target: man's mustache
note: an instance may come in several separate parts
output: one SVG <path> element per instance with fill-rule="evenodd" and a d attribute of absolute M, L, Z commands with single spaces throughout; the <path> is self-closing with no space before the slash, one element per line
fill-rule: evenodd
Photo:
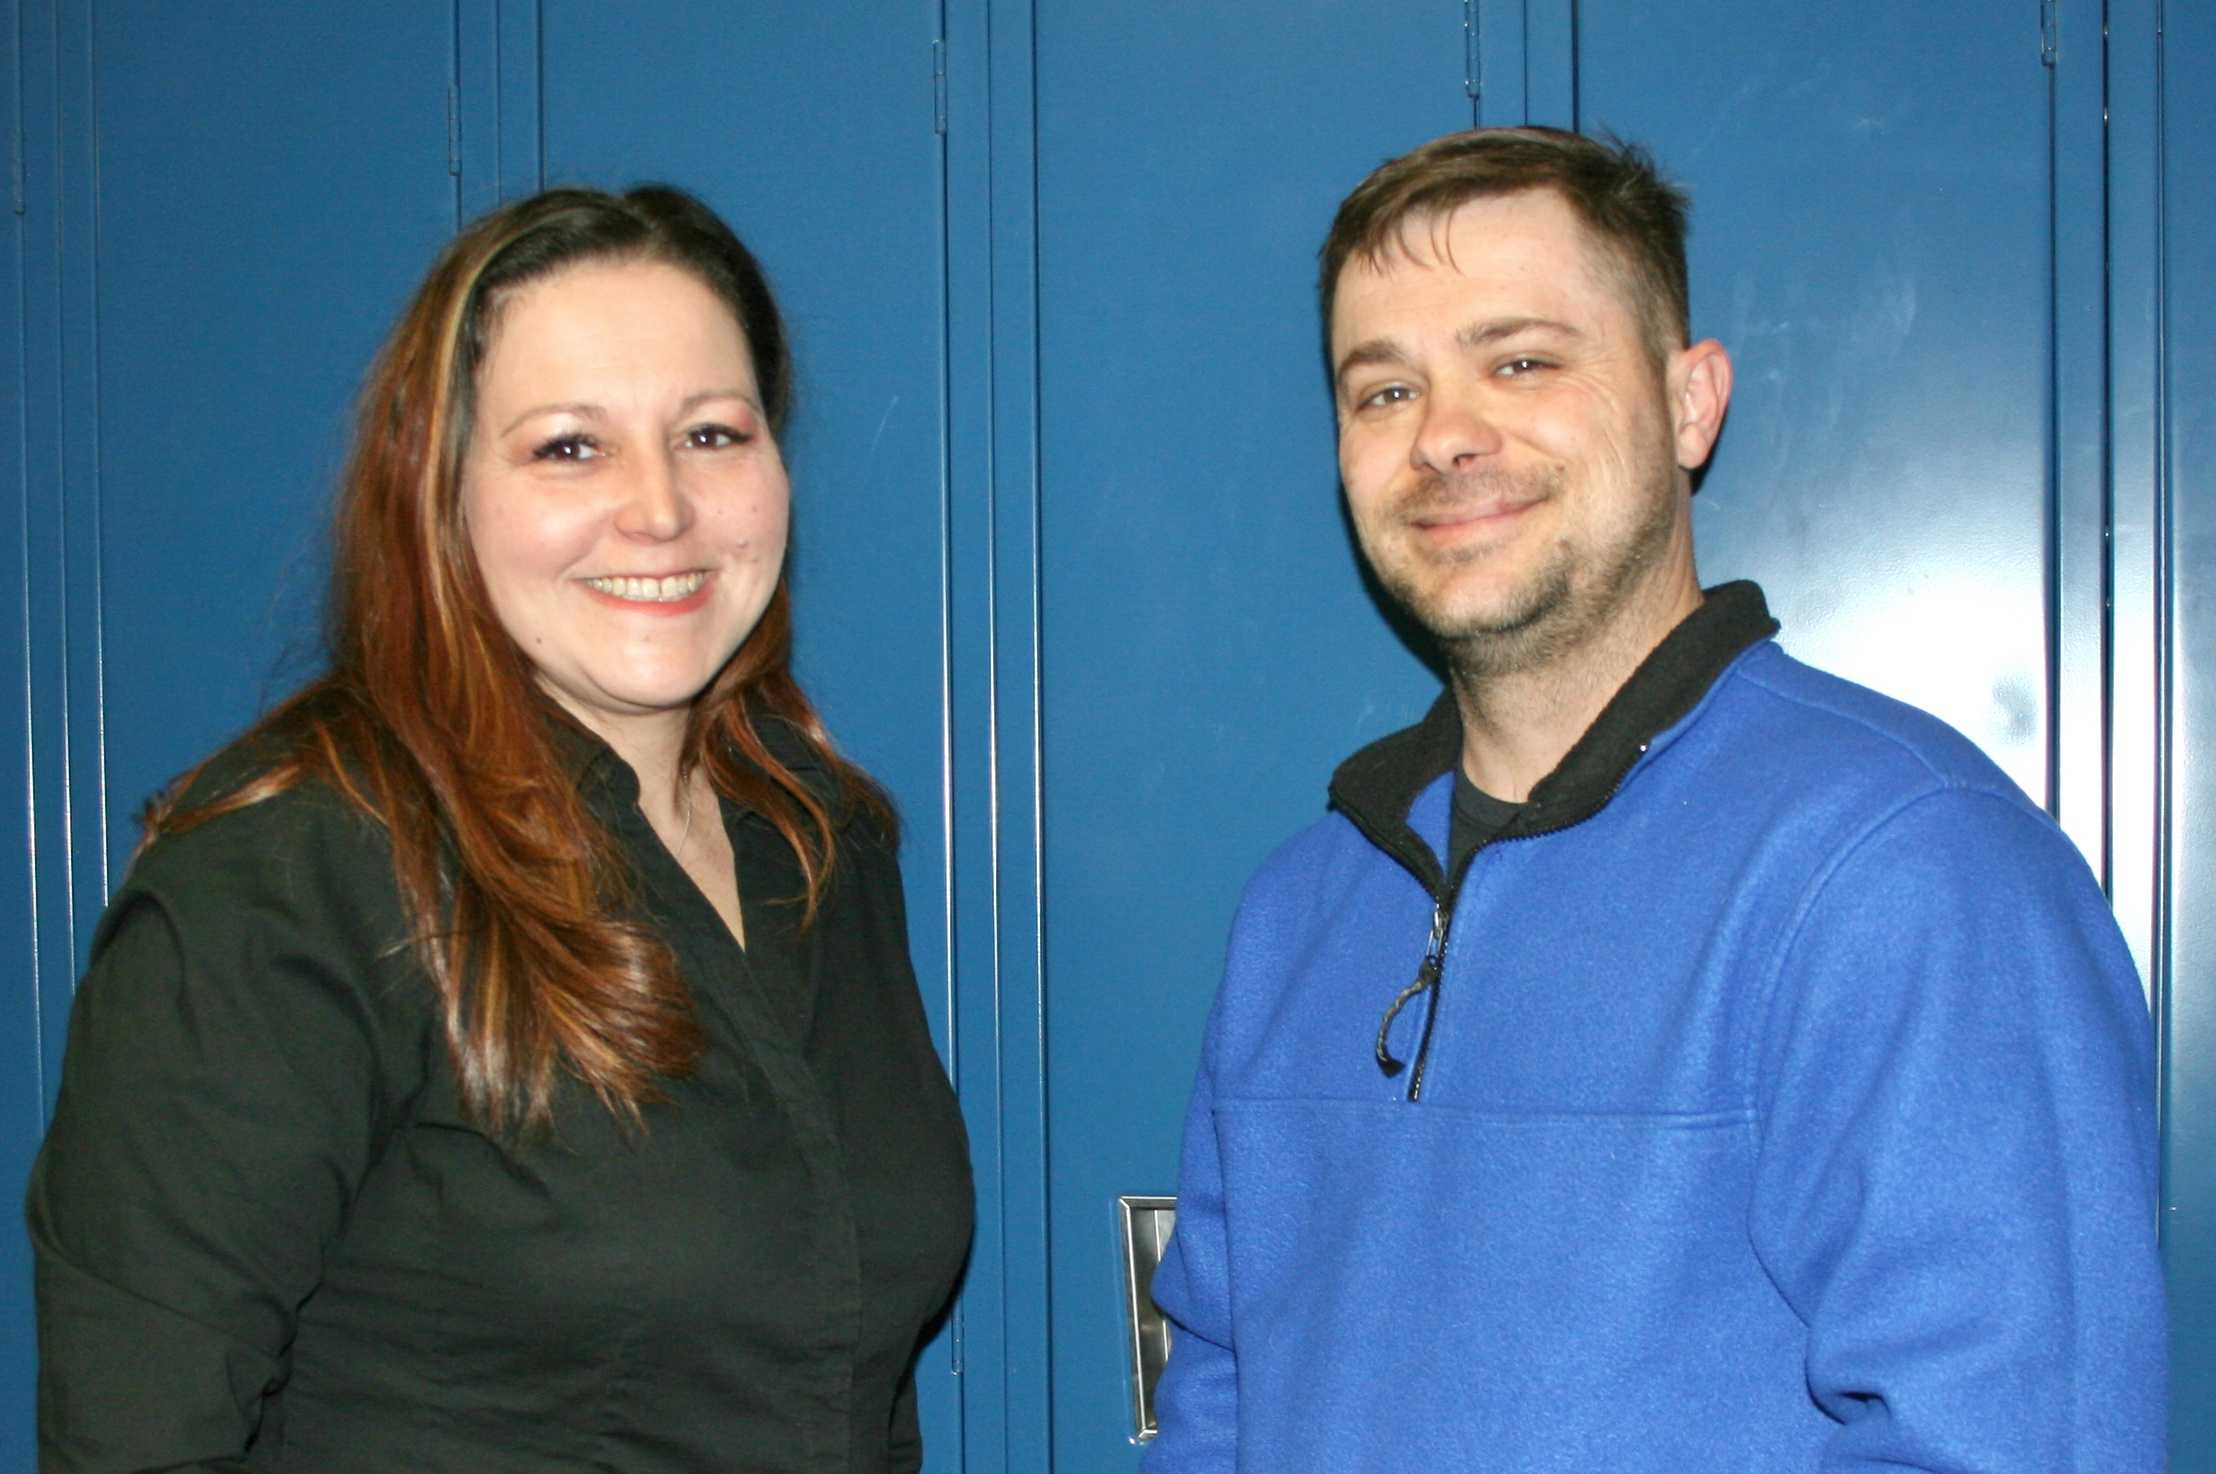
<path fill-rule="evenodd" d="M 1558 492 L 1561 478 L 1549 467 L 1518 471 L 1491 468 L 1481 471 L 1458 474 L 1432 473 L 1421 480 L 1404 496 L 1397 510 L 1402 520 L 1421 520 L 1442 515 L 1456 515 L 1494 503 L 1504 508 L 1526 505 L 1547 499 Z"/>

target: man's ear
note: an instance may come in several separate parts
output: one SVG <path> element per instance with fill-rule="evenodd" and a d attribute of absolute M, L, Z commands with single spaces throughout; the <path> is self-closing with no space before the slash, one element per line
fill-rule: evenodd
<path fill-rule="evenodd" d="M 1677 464 L 1687 472 L 1705 464 L 1722 427 L 1733 383 L 1733 369 L 1727 350 L 1714 339 L 1704 339 L 1675 354 L 1667 371 Z"/>

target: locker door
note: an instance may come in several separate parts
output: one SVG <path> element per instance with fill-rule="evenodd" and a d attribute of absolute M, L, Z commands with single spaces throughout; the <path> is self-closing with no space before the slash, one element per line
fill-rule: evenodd
<path fill-rule="evenodd" d="M 1692 269 L 1694 335 L 1721 338 L 1741 370 L 1723 442 L 1694 506 L 1703 580 L 1753 576 L 1768 590 L 1787 647 L 1803 659 L 1931 710 L 1971 737 L 2037 801 L 2050 800 L 2052 727 L 2047 599 L 2052 272 L 2048 66 L 2015 0 L 1980 0 L 1944 7 L 1783 7 L 1719 0 L 1664 12 L 1626 0 L 1582 0 L 1576 10 L 1574 115 L 1549 120 L 1646 141 L 1693 193 Z"/>
<path fill-rule="evenodd" d="M 650 34 L 632 14 L 584 0 L 546 0 L 539 8 L 545 181 L 613 187 L 664 179 L 703 194 L 761 258 L 787 318 L 796 361 L 794 422 L 783 450 L 793 472 L 795 626 L 801 677 L 837 739 L 902 801 L 910 884 L 925 898 L 944 889 L 934 859 L 939 825 L 943 396 L 941 163 L 932 78 L 938 4 L 781 3 L 734 6 L 697 0 L 657 7 Z"/>
<path fill-rule="evenodd" d="M 1113 8 L 1043 3 L 1037 9 L 1043 1082 L 1055 1467 L 1130 1468 L 1110 1232 L 1115 1194 L 1170 1190 L 1181 1106 L 1237 887 L 1276 842 L 1320 811 L 1329 770 L 1359 743 L 1418 717 L 1438 683 L 1363 583 L 1338 499 L 1312 289 L 1313 255 L 1340 195 L 1375 161 L 1470 120 L 1460 19 L 1452 6 L 1144 5 Z M 2049 800 L 2070 762 L 2075 830 L 2097 855 L 2102 831 L 2099 662 L 2064 664 L 2099 638 L 2099 611 L 2048 598 L 2054 528 L 2050 71 L 2025 7 L 2010 0 L 1852 8 L 1714 0 L 1663 9 L 1622 0 L 1481 3 L 1474 72 L 1482 120 L 1612 128 L 1649 144 L 1694 193 L 1693 326 L 1733 349 L 1741 376 L 1730 422 L 1696 504 L 1704 579 L 1762 578 L 1796 654 L 1939 712 L 1981 743 L 2033 796 Z M 2090 671 L 2079 724 L 2060 732 L 2057 688 Z M 2073 524 L 2069 573 L 2100 527 Z"/>
<path fill-rule="evenodd" d="M 1281 839 L 1320 812 L 1324 780 L 1346 751 L 1420 713 L 1437 682 L 1381 613 L 1356 561 L 1340 504 L 1314 286 L 1314 253 L 1339 197 L 1386 155 L 1471 121 L 1460 10 L 1453 5 L 1085 4 L 1056 0 L 1037 6 L 1039 553 L 1046 1187 L 1052 1467 L 1080 1472 L 1136 1467 L 1118 1311 L 1117 1195 L 1174 1192 L 1177 1133 L 1231 912 L 1246 876 Z"/>
<path fill-rule="evenodd" d="M 0 771 L 9 775 L 0 808 L 0 938 L 17 939 L 15 978 L 0 995 L 0 1036 L 8 1040 L 0 1065 L 0 1184 L 22 1184 L 42 1119 L 38 971 L 32 948 L 35 908 L 30 847 L 29 646 L 19 613 L 17 633 L 6 642 L 0 668 Z M 20 0 L 8 0 L 0 6 L 0 36 L 6 36 L 9 65 L 0 66 L 0 118 L 5 120 L 13 163 L 8 213 L 0 221 L 0 407 L 0 525 L 27 530 L 30 487 L 26 466 L 32 413 L 27 374 L 29 284 L 27 245 L 43 214 L 28 209 L 24 81 Z M 35 1331 L 27 1294 L 17 1293 L 0 1324 L 0 1466 L 30 1467 L 36 1457 L 30 1422 Z M 28 612 L 31 552 L 27 538 L 7 541 L 0 563 L 0 608 Z M 23 1234 L 0 1232 L 0 1282 L 19 1287 L 30 1283 L 30 1254 Z"/>
<path fill-rule="evenodd" d="M 2216 156 L 2216 8 L 2174 5 L 2167 8 L 2161 71 L 2164 229 L 2161 251 L 2167 295 L 2161 331 L 2169 356 L 2156 425 L 2167 470 L 2168 580 L 2162 599 L 2171 634 L 2167 663 L 2171 679 L 2163 745 L 2176 761 L 2167 843 L 2173 871 L 2165 910 L 2172 930 L 2162 1000 L 2166 1025 L 2164 1235 L 2172 1304 L 2172 1467 L 2176 1474 L 2216 1474 L 2216 1240 L 2216 790 L 2216 621 L 2208 581 L 2216 575 L 2216 244 L 2216 201 L 2205 186 Z"/>
<path fill-rule="evenodd" d="M 6 334 L 24 377 L 5 396 L 20 457 L 0 466 L 21 510 L 13 605 L 25 611 L 10 741 L 28 799 L 19 821 L 11 807 L 11 868 L 0 879 L 28 965 L 11 974 L 10 1015 L 26 1023 L 0 1077 L 11 1122 L 0 1137 L 0 1179 L 16 1202 L 52 1096 L 74 978 L 109 884 L 129 859 L 139 807 L 165 781 L 235 731 L 315 661 L 322 552 L 319 534 L 356 378 L 402 293 L 456 219 L 447 112 L 455 26 L 452 0 L 416 0 L 376 8 L 257 3 L 198 8 L 21 0 L 5 16 L 22 173 Z M 0 1466 L 31 1468 L 33 1345 L 26 1246 L 16 1226 L 0 1264 L 15 1286 L 0 1331 Z"/>
<path fill-rule="evenodd" d="M 1947 715 L 2052 807 L 2112 881 L 2168 1025 L 2166 1199 L 2178 1356 L 2177 1468 L 2216 1471 L 2209 1380 L 2216 1008 L 2196 922 L 2209 911 L 2194 739 L 2216 739 L 2202 678 L 2215 660 L 2192 592 L 2206 530 L 2188 493 L 2208 475 L 2206 225 L 2209 24 L 2143 0 L 2055 8 L 2045 55 L 2030 0 L 1862 7 L 1699 0 L 1661 12 L 1629 0 L 1223 0 L 1211 6 L 1028 0 L 660 7 L 650 27 L 578 0 L 171 7 L 112 0 L 5 0 L 0 112 L 15 127 L 23 193 L 0 250 L 0 472 L 22 532 L 0 594 L 26 611 L 0 759 L 28 776 L 0 881 L 33 963 L 9 997 L 18 1045 L 0 1071 L 0 1180 L 20 1185 L 50 1090 L 78 956 L 145 796 L 312 666 L 321 523 L 354 379 L 402 293 L 458 218 L 546 180 L 668 178 L 700 188 L 760 250 L 792 316 L 801 368 L 793 460 L 801 671 L 838 736 L 902 801 L 915 961 L 970 1116 L 984 1202 L 964 1307 L 921 1373 L 930 1469 L 993 1474 L 1133 1468 L 1119 1334 L 1114 1197 L 1172 1189 L 1179 1116 L 1237 888 L 1274 843 L 1320 811 L 1325 775 L 1348 750 L 1420 713 L 1437 681 L 1363 581 L 1339 504 L 1311 283 L 1313 252 L 1339 196 L 1380 158 L 1472 119 L 1612 126 L 1650 143 L 1695 192 L 1694 315 L 1740 362 L 1735 412 L 1697 504 L 1704 574 L 1764 578 L 1794 651 Z M 0 1323 L 0 1467 L 30 1467 L 32 1328 L 25 1296 Z M 19 1230 L 0 1269 L 27 1282 Z"/>
<path fill-rule="evenodd" d="M 318 668 L 326 512 L 341 468 L 354 392 L 369 358 L 425 264 L 456 225 L 456 179 L 449 171 L 447 79 L 452 73 L 453 4 L 426 0 L 376 11 L 270 2 L 151 23 L 125 6 L 99 7 L 94 26 L 100 179 L 95 229 L 97 498 L 100 517 L 98 605 L 104 721 L 107 875 L 119 878 L 137 835 L 137 811 L 152 792 Z"/>
<path fill-rule="evenodd" d="M 796 361 L 793 422 L 783 447 L 794 487 L 792 566 L 797 671 L 836 740 L 892 792 L 901 812 L 912 955 L 936 1037 L 951 1054 L 950 819 L 945 799 L 948 531 L 941 134 L 934 80 L 937 1 L 732 4 L 695 0 L 657 5 L 649 26 L 631 11 L 583 0 L 544 0 L 537 8 L 544 180 L 615 187 L 659 178 L 701 193 L 760 257 L 786 315 Z M 961 1468 L 963 1437 L 954 1337 L 942 1335 L 918 1366 L 919 1407 L 929 1469 Z M 966 1101 L 981 1159 L 994 1138 L 991 1102 Z"/>

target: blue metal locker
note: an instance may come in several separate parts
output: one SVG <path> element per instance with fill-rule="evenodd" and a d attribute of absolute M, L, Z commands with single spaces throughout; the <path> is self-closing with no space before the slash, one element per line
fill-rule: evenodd
<path fill-rule="evenodd" d="M 545 181 L 670 179 L 703 191 L 760 251 L 791 315 L 800 365 L 793 463 L 801 671 L 837 735 L 901 800 L 915 962 L 974 1136 L 981 1223 L 963 1300 L 920 1371 L 930 1470 L 992 1474 L 1133 1469 L 1113 1234 L 1116 1195 L 1173 1189 L 1177 1127 L 1233 901 L 1252 866 L 1321 807 L 1323 779 L 1346 751 L 1418 714 L 1438 680 L 1363 578 L 1339 503 L 1312 290 L 1313 254 L 1339 196 L 1379 159 L 1473 119 L 1614 128 L 1649 143 L 1694 193 L 1694 320 L 1739 359 L 1735 410 L 1696 506 L 1705 578 L 1763 578 L 1795 653 L 1939 711 L 2051 807 L 2108 882 L 2165 1031 L 2166 1214 L 2178 1362 L 2175 1469 L 2216 1472 L 2216 1145 L 2216 972 L 2204 954 L 2216 839 L 2200 801 L 2215 655 L 2195 591 L 2210 533 L 2191 492 L 2211 475 L 2208 250 L 2211 21 L 2159 0 L 1840 6 L 1748 0 L 1223 0 L 1207 6 L 1026 0 L 658 5 L 651 17 L 573 0 L 160 7 L 129 0 L 8 0 L 0 101 L 19 165 L 0 251 L 0 483 L 14 500 L 4 596 L 22 611 L 0 753 L 24 777 L 0 868 L 0 899 L 28 964 L 5 996 L 15 1045 L 0 1067 L 0 1179 L 20 1185 L 42 1121 L 78 958 L 148 793 L 310 668 L 325 505 L 354 380 L 400 296 L 456 221 Z M 0 1466 L 30 1467 L 31 1320 L 19 1293 L 0 1325 Z M 25 1284 L 27 1251 L 11 1230 L 0 1271 Z"/>
<path fill-rule="evenodd" d="M 10 731 L 26 735 L 24 819 L 9 847 L 25 873 L 29 916 L 8 1008 L 22 1021 L 0 1090 L 20 1106 L 0 1143 L 16 1202 L 55 1079 L 74 978 L 91 926 L 136 837 L 136 809 L 153 790 L 240 725 L 314 653 L 321 582 L 317 536 L 354 381 L 403 290 L 455 221 L 445 119 L 454 21 L 445 0 L 359 12 L 267 4 L 190 12 L 19 0 L 7 68 L 24 88 L 11 122 L 21 164 L 20 370 L 22 539 L 11 562 L 22 570 L 24 679 Z M 32 1339 L 25 1249 L 19 1227 L 8 1232 L 5 1265 L 15 1284 L 0 1337 L 0 1465 L 32 1468 Z"/>
<path fill-rule="evenodd" d="M 2216 1242 L 2216 789 L 2216 611 L 2206 585 L 2216 567 L 2216 244 L 2216 202 L 2207 187 L 2216 154 L 2216 9 L 2176 4 L 2165 7 L 2160 84 L 2161 315 L 2162 373 L 2152 446 L 2161 466 L 2160 618 L 2163 622 L 2161 752 L 2171 764 L 2164 796 L 2167 824 L 2162 840 L 2169 882 L 2161 913 L 2167 942 L 2161 998 L 2164 1012 L 2165 1234 L 2173 1326 L 2173 1469 L 2179 1474 L 2216 1470 Z"/>
<path fill-rule="evenodd" d="M 793 423 L 783 446 L 793 485 L 792 557 L 797 671 L 837 742 L 892 791 L 901 813 L 913 957 L 935 1033 L 951 1066 L 949 751 L 948 501 L 942 105 L 934 73 L 939 7 L 925 2 L 873 7 L 865 24 L 855 8 L 799 2 L 736 7 L 699 0 L 657 6 L 651 28 L 627 10 L 573 0 L 545 0 L 537 8 L 542 178 L 610 187 L 663 178 L 702 193 L 760 256 L 784 311 L 796 361 Z M 962 1441 L 957 1329 L 934 1342 L 918 1368 L 919 1413 L 932 1468 L 955 1469 Z M 983 1181 L 992 1115 L 970 1103 Z M 639 105 L 654 97 L 683 100 L 667 109 Z"/>

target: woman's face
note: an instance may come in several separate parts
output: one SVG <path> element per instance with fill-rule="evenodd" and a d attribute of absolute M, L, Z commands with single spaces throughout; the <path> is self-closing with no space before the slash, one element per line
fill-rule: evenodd
<path fill-rule="evenodd" d="M 519 289 L 498 309 L 478 381 L 475 425 L 463 459 L 461 492 L 470 542 L 497 615 L 553 697 L 588 727 L 612 739 L 638 724 L 681 717 L 753 629 L 772 595 L 786 548 L 790 489 L 779 451 L 766 422 L 747 340 L 725 304 L 691 273 L 658 261 L 583 262 Z"/>

